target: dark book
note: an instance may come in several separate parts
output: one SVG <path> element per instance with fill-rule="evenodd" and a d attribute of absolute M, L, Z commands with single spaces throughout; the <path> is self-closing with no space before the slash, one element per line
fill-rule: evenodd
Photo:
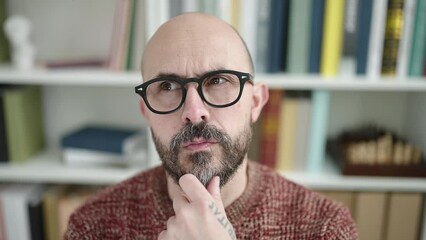
<path fill-rule="evenodd" d="M 369 43 L 370 35 L 371 22 L 372 10 L 373 5 L 371 0 L 359 0 L 358 15 L 358 25 L 357 23 L 358 31 L 357 29 L 358 35 L 356 57 L 356 73 L 360 75 L 365 75 L 367 67 Z"/>
<path fill-rule="evenodd" d="M 2 88 L 0 86 L 0 163 L 9 161 L 8 160 L 8 149 L 7 142 L 6 127 L 5 118 L 4 114 L 5 114 L 3 102 Z"/>
<path fill-rule="evenodd" d="M 44 229 L 43 210 L 43 203 L 42 196 L 41 196 L 44 190 L 40 189 L 37 193 L 32 195 L 28 201 L 28 209 L 30 228 L 31 239 L 34 240 L 41 240 L 45 239 Z"/>
<path fill-rule="evenodd" d="M 115 153 L 122 154 L 124 153 L 124 144 L 126 140 L 133 136 L 137 134 L 138 131 L 135 129 L 130 129 L 114 127 L 92 126 L 86 126 L 77 130 L 66 135 L 62 139 L 62 147 L 65 148 L 84 149 Z"/>
<path fill-rule="evenodd" d="M 270 13 L 269 38 L 268 53 L 268 57 L 267 72 L 273 73 L 278 72 L 285 70 L 286 61 L 287 43 L 288 22 L 288 18 L 289 0 L 272 0 L 271 4 Z"/>
<path fill-rule="evenodd" d="M 319 73 L 320 71 L 322 43 L 323 26 L 324 12 L 324 0 L 314 0 L 312 6 L 311 30 L 310 46 L 309 69 L 309 73 Z"/>

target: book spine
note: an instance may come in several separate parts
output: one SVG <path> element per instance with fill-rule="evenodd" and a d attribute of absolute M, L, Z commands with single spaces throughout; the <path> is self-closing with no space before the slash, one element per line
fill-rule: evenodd
<path fill-rule="evenodd" d="M 240 13 L 240 19 L 241 22 L 240 27 L 240 36 L 244 39 L 252 59 L 254 64 L 257 60 L 256 51 L 256 44 L 257 29 L 258 25 L 257 24 L 258 18 L 252 16 L 257 16 L 258 6 L 257 7 L 258 1 L 254 0 L 245 0 L 241 2 Z"/>
<path fill-rule="evenodd" d="M 270 14 L 271 0 L 265 0 L 259 2 L 258 19 L 257 26 L 258 24 L 257 47 L 257 61 L 255 62 L 255 66 L 258 72 L 266 72 L 268 68 L 268 63 L 269 59 L 268 54 L 269 33 L 270 25 Z"/>
<path fill-rule="evenodd" d="M 423 68 L 425 67 L 426 59 L 425 61 L 426 45 L 426 28 L 423 26 L 426 26 L 426 0 L 418 0 L 417 2 L 415 22 L 414 30 L 412 38 L 412 42 L 410 58 L 409 69 L 409 76 L 414 77 L 419 77 L 423 75 Z"/>
<path fill-rule="evenodd" d="M 10 57 L 10 51 L 8 42 L 4 33 L 4 31 L 0 31 L 0 63 L 6 62 L 9 61 Z M 2 23 L 3 24 L 6 19 L 7 15 L 7 0 L 0 0 L 0 23 Z"/>
<path fill-rule="evenodd" d="M 398 58 L 398 62 L 396 72 L 398 77 L 403 78 L 408 75 L 408 71 L 409 53 L 411 48 L 413 29 L 413 23 L 415 15 L 416 0 L 405 0 L 403 12 L 404 12 L 403 22 L 403 26 L 400 44 L 399 43 Z"/>
<path fill-rule="evenodd" d="M 310 53 L 309 62 L 309 73 L 319 73 L 321 64 L 321 52 L 323 28 L 324 14 L 324 10 L 325 0 L 315 0 L 312 4 L 311 15 L 312 13 L 311 22 L 311 27 L 310 32 L 311 32 L 309 48 Z"/>
<path fill-rule="evenodd" d="M 269 100 L 263 109 L 261 127 L 261 145 L 260 162 L 263 164 L 272 168 L 275 168 L 277 159 L 276 152 L 277 154 L 277 135 L 279 123 L 280 107 L 281 102 L 282 104 L 283 92 L 280 90 L 271 90 L 269 96 Z"/>
<path fill-rule="evenodd" d="M 387 193 L 381 192 L 360 192 L 356 194 L 355 210 L 353 215 L 356 220 L 357 227 L 360 240 L 361 239 L 384 239 L 384 230 L 386 226 L 386 218 L 387 206 L 388 198 Z"/>
<path fill-rule="evenodd" d="M 372 14 L 373 1 L 369 0 L 360 0 L 359 2 L 358 17 L 357 21 L 358 21 L 357 27 L 358 37 L 357 36 L 358 41 L 356 49 L 357 49 L 356 54 L 356 73 L 359 75 L 365 75 L 367 70 L 368 58 L 368 54 L 370 34 Z"/>
<path fill-rule="evenodd" d="M 390 196 L 387 223 L 387 229 L 386 234 L 384 239 L 391 240 L 397 240 L 401 239 L 408 240 L 417 240 L 419 231 L 419 225 L 423 200 L 421 193 L 392 193 Z"/>
<path fill-rule="evenodd" d="M 386 19 L 387 0 L 375 0 L 373 4 L 373 11 L 371 25 L 369 41 L 368 56 L 367 74 L 370 79 L 375 79 L 379 77 L 381 72 L 382 57 L 383 49 L 384 38 Z"/>
<path fill-rule="evenodd" d="M 330 92 L 322 90 L 318 90 L 313 92 L 312 101 L 312 116 L 310 130 L 311 134 L 312 134 L 309 142 L 309 146 L 308 165 L 307 167 L 309 172 L 319 172 L 324 162 L 325 154 L 326 132 L 329 112 Z"/>
<path fill-rule="evenodd" d="M 297 99 L 294 97 L 287 97 L 290 95 L 287 94 L 282 103 L 279 118 L 278 128 L 277 149 L 277 164 L 276 169 L 279 171 L 287 171 L 294 170 L 295 163 L 294 154 L 295 147 L 296 123 L 297 103 Z"/>
<path fill-rule="evenodd" d="M 387 76 L 395 76 L 398 60 L 398 54 L 403 24 L 403 20 L 404 14 L 403 10 L 404 2 L 403 0 L 389 0 L 388 4 L 385 35 L 382 60 L 381 74 Z"/>
<path fill-rule="evenodd" d="M 287 39 L 288 11 L 288 0 L 272 0 L 271 4 L 270 13 L 269 37 L 268 54 L 268 67 L 267 72 L 273 73 L 282 71 L 285 67 L 282 66 L 285 65 L 285 56 L 287 44 L 286 45 Z"/>
<path fill-rule="evenodd" d="M 5 113 L 3 97 L 2 92 L 3 90 L 0 89 L 0 163 L 9 161 L 8 160 L 8 152 L 7 137 L 6 126 L 5 117 Z"/>
<path fill-rule="evenodd" d="M 356 71 L 356 54 L 358 42 L 357 43 L 358 33 L 358 28 L 357 15 L 359 4 L 359 0 L 346 0 L 345 3 L 344 12 L 342 48 L 341 56 L 338 71 L 340 76 L 353 76 Z"/>
<path fill-rule="evenodd" d="M 287 71 L 291 73 L 306 73 L 308 70 L 308 63 L 310 32 L 311 16 L 310 11 L 312 7 L 312 1 L 308 0 L 292 0 L 290 5 L 289 20 L 288 48 L 287 61 Z"/>
<path fill-rule="evenodd" d="M 321 74 L 325 76 L 332 76 L 336 75 L 338 71 L 342 47 L 343 23 L 344 16 L 344 12 L 345 0 L 326 0 L 325 4 L 324 27 L 322 46 L 321 63 Z"/>

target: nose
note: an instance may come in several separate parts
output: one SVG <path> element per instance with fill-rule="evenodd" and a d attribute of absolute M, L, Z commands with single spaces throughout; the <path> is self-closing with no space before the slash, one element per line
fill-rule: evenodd
<path fill-rule="evenodd" d="M 195 85 L 189 84 L 188 83 L 186 98 L 183 107 L 182 116 L 182 120 L 185 124 L 190 122 L 194 124 L 197 124 L 203 121 L 208 121 L 209 117 L 209 112 L 204 101 L 201 98 L 199 94 Z"/>

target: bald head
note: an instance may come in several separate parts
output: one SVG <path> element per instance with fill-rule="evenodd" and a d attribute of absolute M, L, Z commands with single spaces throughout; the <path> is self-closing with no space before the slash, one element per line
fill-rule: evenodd
<path fill-rule="evenodd" d="M 212 16 L 200 13 L 188 13 L 173 18 L 161 26 L 149 41 L 145 49 L 142 60 L 142 68 L 143 78 L 147 80 L 163 74 L 172 74 L 184 77 L 193 77 L 201 75 L 209 71 L 221 69 L 227 69 L 245 72 L 254 73 L 253 64 L 248 50 L 244 42 L 236 30 L 224 21 Z"/>

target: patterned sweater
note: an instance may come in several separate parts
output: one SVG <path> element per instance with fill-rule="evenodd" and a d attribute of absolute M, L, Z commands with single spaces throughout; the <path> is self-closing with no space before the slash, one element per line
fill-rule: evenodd
<path fill-rule="evenodd" d="M 316 193 L 306 189 L 282 177 L 275 172 L 263 166 L 249 162 L 248 167 L 248 184 L 243 194 L 226 209 L 226 213 L 235 230 L 238 239 L 295 239 L 299 240 L 326 239 L 358 239 L 356 228 L 348 210 L 341 205 Z M 75 212 L 71 216 L 65 236 L 65 240 L 84 239 L 157 239 L 158 234 L 166 228 L 166 222 L 174 213 L 171 200 L 168 195 L 165 172 L 161 166 L 137 175 L 123 182 L 108 188 L 100 193 Z"/>

